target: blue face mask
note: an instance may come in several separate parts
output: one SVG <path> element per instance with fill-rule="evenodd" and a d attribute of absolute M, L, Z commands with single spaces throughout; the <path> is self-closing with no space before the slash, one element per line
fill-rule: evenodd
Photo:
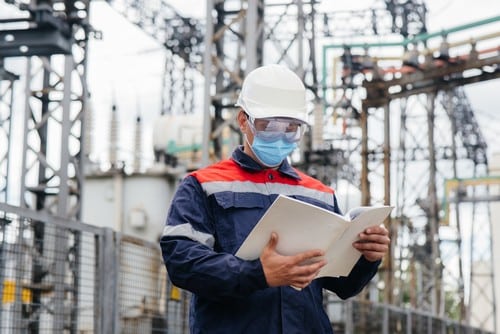
<path fill-rule="evenodd" d="M 275 167 L 281 164 L 286 157 L 297 147 L 297 144 L 293 142 L 289 142 L 282 139 L 275 141 L 265 141 L 258 137 L 254 136 L 253 144 L 251 146 L 252 151 L 260 162 L 267 167 Z"/>

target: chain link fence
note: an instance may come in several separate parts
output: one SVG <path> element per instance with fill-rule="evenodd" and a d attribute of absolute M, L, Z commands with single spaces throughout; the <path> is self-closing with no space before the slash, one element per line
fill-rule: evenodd
<path fill-rule="evenodd" d="M 68 221 L 42 213 L 0 203 L 0 298 L 0 334 L 22 333 L 119 334 L 154 333 L 189 334 L 188 318 L 190 293 L 173 286 L 168 280 L 158 244 L 117 233 L 107 228 L 100 228 L 74 221 Z M 437 333 L 448 334 L 494 334 L 446 319 L 438 318 L 428 314 L 383 304 L 363 302 L 354 299 L 343 301 L 333 298 L 325 298 L 325 306 L 336 333 L 427 334 Z"/>
<path fill-rule="evenodd" d="M 167 278 L 158 244 L 145 241 L 101 228 L 73 221 L 67 221 L 38 212 L 10 206 L 0 203 L 0 294 L 2 303 L 0 309 L 0 330 L 1 334 L 20 333 L 104 333 L 158 333 L 181 334 L 188 333 L 188 312 L 189 294 L 173 286 Z"/>

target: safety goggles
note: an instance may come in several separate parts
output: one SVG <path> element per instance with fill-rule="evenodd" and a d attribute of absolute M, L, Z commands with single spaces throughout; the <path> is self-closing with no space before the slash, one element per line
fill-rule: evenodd
<path fill-rule="evenodd" d="M 282 139 L 289 142 L 298 142 L 301 138 L 306 129 L 305 125 L 297 121 L 285 118 L 268 118 L 256 119 L 250 116 L 248 116 L 247 120 L 253 135 L 261 139 L 262 140 L 270 142 Z"/>

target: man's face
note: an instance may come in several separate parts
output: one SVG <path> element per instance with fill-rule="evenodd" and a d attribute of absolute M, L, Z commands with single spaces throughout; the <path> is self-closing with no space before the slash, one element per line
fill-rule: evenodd
<path fill-rule="evenodd" d="M 244 152 L 257 161 L 261 161 L 255 155 L 255 153 L 252 147 L 255 138 L 258 137 L 261 146 L 264 142 L 266 146 L 276 143 L 277 147 L 285 145 L 294 145 L 296 148 L 296 143 L 300 140 L 305 129 L 305 125 L 293 119 L 287 118 L 270 118 L 254 119 L 250 117 L 242 110 L 238 113 L 238 122 L 241 130 L 246 138 L 243 143 L 244 147 Z"/>

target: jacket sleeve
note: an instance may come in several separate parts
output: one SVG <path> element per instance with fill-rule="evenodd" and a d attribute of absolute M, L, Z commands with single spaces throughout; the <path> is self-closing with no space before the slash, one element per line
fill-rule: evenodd
<path fill-rule="evenodd" d="M 337 294 L 343 300 L 356 295 L 367 285 L 377 272 L 381 261 L 371 262 L 367 260 L 362 256 L 361 256 L 347 277 L 323 277 L 318 279 L 324 288 Z M 337 213 L 342 214 L 337 202 L 336 196 L 334 196 L 334 211 Z"/>
<path fill-rule="evenodd" d="M 325 277 L 319 278 L 323 287 L 324 288 L 337 294 L 342 300 L 357 295 L 370 281 L 376 274 L 381 261 L 371 262 L 367 260 L 362 256 L 361 256 L 347 277 Z"/>
<path fill-rule="evenodd" d="M 213 217 L 209 208 L 207 198 L 198 181 L 192 176 L 188 176 L 182 181 L 175 194 L 168 213 L 166 223 L 160 243 L 164 262 L 170 279 L 177 286 L 204 297 L 217 300 L 229 297 L 243 297 L 257 290 L 266 288 L 267 285 L 260 260 L 246 261 L 238 258 L 231 254 L 214 252 L 213 248 L 215 240 L 214 223 Z"/>

